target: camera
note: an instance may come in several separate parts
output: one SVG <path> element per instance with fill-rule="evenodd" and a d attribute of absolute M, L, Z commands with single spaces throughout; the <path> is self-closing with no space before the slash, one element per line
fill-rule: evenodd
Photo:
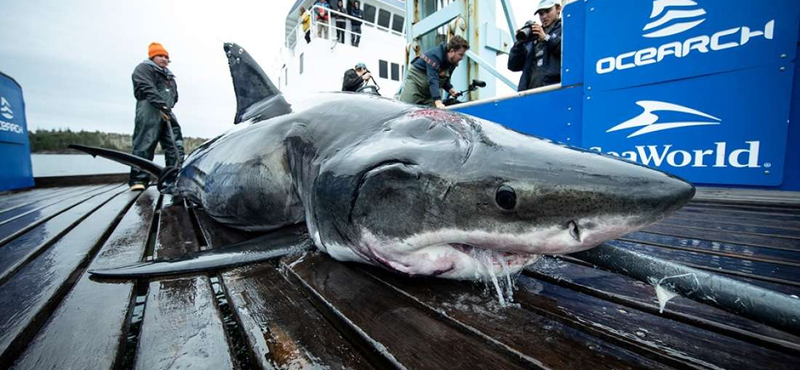
<path fill-rule="evenodd" d="M 530 20 L 525 23 L 523 27 L 516 31 L 515 36 L 517 42 L 528 41 L 534 41 L 539 37 L 531 31 L 531 27 L 534 23 L 534 21 Z"/>

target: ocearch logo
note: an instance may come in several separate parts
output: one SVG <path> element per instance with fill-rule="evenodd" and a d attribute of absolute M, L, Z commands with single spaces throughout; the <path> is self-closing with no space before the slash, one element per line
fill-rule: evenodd
<path fill-rule="evenodd" d="M 657 46 L 648 47 L 643 49 L 625 52 L 618 55 L 605 57 L 596 61 L 596 74 L 605 74 L 620 70 L 625 70 L 661 62 L 667 58 L 684 58 L 693 53 L 706 53 L 741 47 L 756 38 L 762 37 L 766 40 L 772 40 L 774 35 L 775 19 L 765 22 L 763 28 L 751 30 L 748 26 L 735 27 L 719 31 L 709 35 L 694 36 L 681 41 L 673 41 Z M 695 19 L 706 14 L 705 10 L 701 8 L 693 9 L 668 9 L 676 7 L 696 6 L 696 2 L 689 0 L 654 0 L 650 19 L 656 18 L 644 26 L 643 31 L 654 30 L 643 35 L 647 38 L 666 37 L 684 32 L 704 22 L 706 18 Z"/>
<path fill-rule="evenodd" d="M 9 103 L 4 97 L 0 96 L 0 115 L 7 119 L 13 119 L 13 112 Z"/>
<path fill-rule="evenodd" d="M 642 35 L 648 38 L 663 37 L 672 35 L 686 31 L 704 22 L 705 18 L 693 20 L 687 20 L 705 15 L 706 11 L 702 8 L 694 9 L 683 9 L 665 10 L 670 7 L 696 7 L 697 3 L 690 0 L 655 0 L 653 3 L 653 9 L 650 18 L 652 21 L 643 27 L 643 31 L 647 31 L 661 26 L 675 20 L 675 23 L 657 30 Z"/>
<path fill-rule="evenodd" d="M 665 102 L 658 101 L 642 100 L 635 103 L 644 109 L 642 113 L 635 117 L 611 128 L 605 132 L 611 132 L 638 127 L 642 127 L 628 135 L 627 138 L 635 137 L 644 134 L 677 128 L 684 127 L 707 125 L 717 125 L 722 121 L 718 118 L 694 109 L 679 105 Z M 678 122 L 657 123 L 659 116 L 652 112 L 661 112 L 659 111 L 675 112 L 691 114 L 711 120 L 712 121 L 704 121 L 698 120 Z"/>
<path fill-rule="evenodd" d="M 760 140 L 745 141 L 746 148 L 736 148 L 725 141 L 714 141 L 713 146 L 709 145 L 702 148 L 680 148 L 677 144 L 639 145 L 634 146 L 635 150 L 619 151 L 603 151 L 603 147 L 591 147 L 590 149 L 644 164 L 658 167 L 664 165 L 678 168 L 685 167 L 702 168 L 710 166 L 716 168 L 757 168 L 761 167 L 759 160 Z M 660 131 L 696 126 L 720 125 L 722 120 L 712 115 L 698 110 L 667 102 L 643 100 L 635 103 L 645 110 L 637 116 L 608 129 L 606 133 L 635 128 L 640 128 L 627 136 L 629 138 Z M 675 112 L 693 115 L 698 118 L 686 121 L 659 123 L 659 116 L 652 112 Z"/>

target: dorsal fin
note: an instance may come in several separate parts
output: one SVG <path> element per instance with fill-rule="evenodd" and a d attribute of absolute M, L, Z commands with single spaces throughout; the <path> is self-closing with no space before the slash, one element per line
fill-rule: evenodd
<path fill-rule="evenodd" d="M 234 125 L 249 119 L 264 120 L 292 112 L 291 105 L 287 103 L 283 96 L 257 63 L 244 48 L 234 43 L 225 43 L 224 48 L 228 60 L 237 101 L 237 110 Z"/>

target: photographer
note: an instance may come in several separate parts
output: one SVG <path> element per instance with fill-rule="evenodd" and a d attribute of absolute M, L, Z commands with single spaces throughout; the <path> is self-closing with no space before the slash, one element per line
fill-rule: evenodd
<path fill-rule="evenodd" d="M 343 78 L 342 91 L 348 91 L 355 92 L 367 82 L 371 78 L 371 74 L 364 63 L 358 63 L 355 67 L 346 71 Z"/>
<path fill-rule="evenodd" d="M 542 25 L 529 21 L 516 34 L 516 41 L 509 54 L 508 63 L 508 69 L 512 71 L 522 71 L 518 87 L 518 91 L 554 84 L 561 82 L 561 36 L 562 32 L 561 23 L 561 6 L 559 0 L 541 0 L 535 14 L 539 16 Z"/>
<path fill-rule="evenodd" d="M 399 100 L 407 103 L 432 106 L 439 108 L 445 108 L 441 96 L 440 89 L 444 89 L 454 96 L 458 94 L 449 82 L 451 74 L 463 58 L 465 53 L 469 48 L 468 42 L 457 34 L 447 42 L 428 50 L 420 56 L 414 59 L 410 64 Z"/>

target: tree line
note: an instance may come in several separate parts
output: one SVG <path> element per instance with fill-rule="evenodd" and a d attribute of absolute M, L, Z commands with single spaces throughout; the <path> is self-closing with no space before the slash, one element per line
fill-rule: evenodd
<path fill-rule="evenodd" d="M 132 139 L 130 134 L 107 133 L 98 131 L 73 131 L 69 129 L 55 129 L 51 130 L 41 129 L 28 132 L 28 135 L 32 153 L 51 154 L 80 153 L 81 152 L 66 148 L 72 144 L 100 147 L 130 153 L 132 150 Z M 184 137 L 184 147 L 187 154 L 208 140 L 203 138 Z M 156 154 L 163 154 L 163 150 L 159 145 L 156 150 Z"/>

